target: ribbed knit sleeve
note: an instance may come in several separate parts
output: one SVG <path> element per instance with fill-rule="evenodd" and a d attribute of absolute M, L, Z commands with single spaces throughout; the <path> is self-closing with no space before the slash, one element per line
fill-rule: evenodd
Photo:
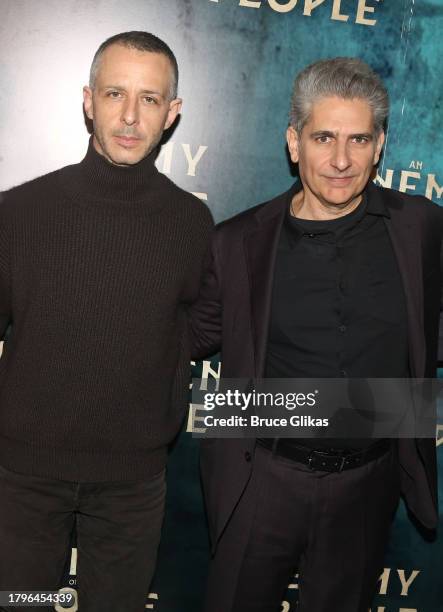
<path fill-rule="evenodd" d="M 10 277 L 10 266 L 9 239 L 2 205 L 3 201 L 3 194 L 0 194 L 0 340 L 3 336 L 11 317 L 11 300 Z"/>

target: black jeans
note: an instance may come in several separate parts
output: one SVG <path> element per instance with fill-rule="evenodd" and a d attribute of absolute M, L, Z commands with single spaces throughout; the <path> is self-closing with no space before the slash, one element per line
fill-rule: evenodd
<path fill-rule="evenodd" d="M 76 529 L 78 554 L 77 573 L 79 612 L 144 612 L 155 564 L 163 519 L 166 488 L 164 471 L 145 481 L 82 483 L 54 480 L 15 473 L 0 467 L 0 591 L 58 591 L 63 574 L 73 530 Z M 10 612 L 37 610 L 53 610 L 53 608 L 14 608 Z"/>

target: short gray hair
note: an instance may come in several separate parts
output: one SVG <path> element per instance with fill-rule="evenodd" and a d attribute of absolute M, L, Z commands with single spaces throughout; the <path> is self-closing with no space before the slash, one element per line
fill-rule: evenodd
<path fill-rule="evenodd" d="M 320 61 L 310 65 L 297 75 L 294 83 L 289 116 L 289 124 L 300 134 L 304 126 L 308 122 L 313 104 L 322 98 L 334 96 L 346 99 L 352 99 L 357 98 L 367 100 L 373 112 L 374 126 L 377 135 L 383 130 L 389 111 L 389 100 L 386 88 L 375 72 L 364 62 L 356 58 L 339 57 Z"/>
<path fill-rule="evenodd" d="M 93 90 L 95 83 L 96 77 L 101 58 L 105 50 L 110 46 L 114 44 L 118 44 L 141 51 L 155 53 L 159 53 L 167 57 L 171 65 L 172 71 L 172 77 L 169 95 L 170 100 L 177 98 L 178 82 L 178 66 L 176 58 L 169 46 L 162 40 L 153 34 L 143 31 L 131 31 L 114 35 L 106 40 L 100 45 L 95 54 L 91 65 L 90 72 L 89 86 Z"/>

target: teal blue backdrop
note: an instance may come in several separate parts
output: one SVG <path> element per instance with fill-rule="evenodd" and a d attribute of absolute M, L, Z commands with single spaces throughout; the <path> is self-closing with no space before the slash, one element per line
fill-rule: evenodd
<path fill-rule="evenodd" d="M 376 70 L 388 86 L 391 102 L 391 111 L 384 154 L 379 166 L 377 181 L 381 184 L 410 193 L 424 194 L 441 205 L 443 178 L 442 151 L 443 147 L 442 86 L 443 30 L 443 2 L 419 0 L 321 2 L 308 16 L 309 2 L 300 1 L 285 13 L 276 11 L 268 2 L 255 3 L 257 7 L 240 6 L 238 1 L 221 0 L 217 2 L 187 2 L 188 26 L 193 33 L 195 72 L 204 71 L 206 87 L 196 92 L 210 118 L 199 116 L 204 124 L 209 121 L 210 129 L 200 127 L 195 119 L 197 134 L 208 147 L 207 157 L 201 160 L 200 175 L 208 182 L 197 189 L 208 192 L 208 202 L 217 221 L 221 220 L 287 189 L 293 179 L 287 160 L 284 138 L 293 76 L 307 64 L 321 58 L 347 55 L 361 57 Z M 160 597 L 154 609 L 161 611 L 183 610 L 198 611 L 206 573 L 207 541 L 199 485 L 195 475 L 198 462 L 196 446 L 189 433 L 182 436 L 172 455 L 169 470 L 170 491 L 166 525 L 157 575 L 152 590 Z M 412 525 L 402 504 L 395 521 L 377 594 L 371 612 L 441 612 L 443 608 L 443 542 L 429 541 Z M 294 576 L 281 612 L 296 611 L 297 581 Z M 359 3 L 374 11 L 365 13 L 366 23 L 356 23 Z M 183 173 L 179 184 L 195 190 L 194 181 Z M 439 451 L 440 473 L 443 469 L 443 451 Z M 333 16 L 334 4 L 344 20 Z M 214 359 L 210 366 L 217 372 L 219 363 Z M 194 374 L 201 375 L 201 365 L 195 365 Z M 198 105 L 189 112 L 200 113 Z"/>

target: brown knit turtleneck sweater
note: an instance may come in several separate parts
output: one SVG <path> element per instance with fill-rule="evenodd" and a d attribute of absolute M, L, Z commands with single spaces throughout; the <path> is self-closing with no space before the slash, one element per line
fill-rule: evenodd
<path fill-rule="evenodd" d="M 72 481 L 99 481 L 143 479 L 163 469 L 166 460 L 167 446 L 179 429 L 186 408 L 189 373 L 189 352 L 186 328 L 186 307 L 197 295 L 202 265 L 212 226 L 211 214 L 199 200 L 177 187 L 154 167 L 154 153 L 130 168 L 115 167 L 96 153 L 91 143 L 82 163 L 67 167 L 10 190 L 0 198 L 0 338 L 9 323 L 13 325 L 0 362 L 0 465 L 16 472 Z"/>

